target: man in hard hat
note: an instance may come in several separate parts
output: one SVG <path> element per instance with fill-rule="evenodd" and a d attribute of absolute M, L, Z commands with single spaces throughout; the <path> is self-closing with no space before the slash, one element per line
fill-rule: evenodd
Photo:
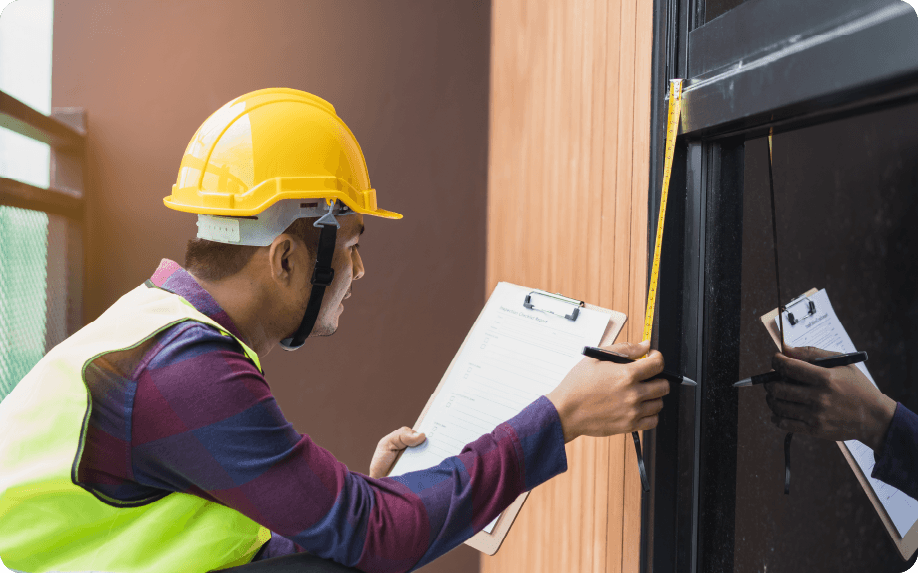
<path fill-rule="evenodd" d="M 189 143 L 166 207 L 198 215 L 198 238 L 189 242 L 184 267 L 165 259 L 147 282 L 124 295 L 96 320 L 50 351 L 0 405 L 0 555 L 7 566 L 20 571 L 204 572 L 303 550 L 366 571 L 406 571 L 425 565 L 480 531 L 520 494 L 566 470 L 565 443 L 581 435 L 603 436 L 653 428 L 669 384 L 654 377 L 664 366 L 658 351 L 628 366 L 584 359 L 556 389 L 436 467 L 391 478 L 382 478 L 397 451 L 425 439 L 406 428 L 384 437 L 371 464 L 371 477 L 353 472 L 286 422 L 264 378 L 258 360 L 278 343 L 288 351 L 301 347 L 308 337 L 333 334 L 352 283 L 365 273 L 358 249 L 365 214 L 394 219 L 402 216 L 378 208 L 359 144 L 330 104 L 313 95 L 290 89 L 267 89 L 240 96 L 211 115 Z M 638 358 L 649 350 L 648 344 L 615 346 L 619 352 Z"/>

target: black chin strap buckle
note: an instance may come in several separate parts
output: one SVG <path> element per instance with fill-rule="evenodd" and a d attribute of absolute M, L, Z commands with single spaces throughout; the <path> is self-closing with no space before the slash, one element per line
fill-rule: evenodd
<path fill-rule="evenodd" d="M 325 287 L 329 287 L 332 283 L 334 279 L 334 269 L 329 267 L 320 267 L 317 265 L 314 270 L 311 280 L 311 284 L 315 286 Z"/>

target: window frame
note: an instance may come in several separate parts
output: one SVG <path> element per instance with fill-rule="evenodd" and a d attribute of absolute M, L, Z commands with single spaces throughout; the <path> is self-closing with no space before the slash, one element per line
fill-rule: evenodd
<path fill-rule="evenodd" d="M 649 272 L 659 209 L 668 102 L 666 98 L 669 78 L 685 78 L 681 127 L 674 160 L 661 261 L 654 342 L 672 366 L 698 381 L 697 390 L 682 389 L 667 397 L 658 427 L 645 437 L 651 492 L 642 499 L 641 571 L 733 571 L 733 554 L 720 550 L 734 538 L 738 394 L 718 391 L 738 378 L 744 140 L 765 136 L 770 128 L 779 133 L 918 100 L 918 35 L 914 34 L 914 10 L 899 0 L 824 0 L 802 3 L 791 0 L 749 0 L 705 24 L 703 0 L 655 0 L 648 242 Z"/>
<path fill-rule="evenodd" d="M 84 286 L 85 251 L 83 247 L 85 232 L 88 227 L 86 203 L 84 194 L 85 184 L 86 117 L 82 108 L 56 108 L 49 117 L 6 93 L 0 90 L 0 127 L 50 145 L 50 184 L 48 188 L 38 187 L 10 178 L 0 177 L 0 205 L 38 211 L 62 216 L 62 248 L 66 249 L 64 269 L 55 267 L 57 272 L 49 274 L 48 279 L 62 282 L 65 300 L 48 305 L 48 309 L 66 309 L 65 335 L 69 336 L 84 325 L 82 298 Z M 46 351 L 54 344 L 59 340 L 47 340 Z"/>

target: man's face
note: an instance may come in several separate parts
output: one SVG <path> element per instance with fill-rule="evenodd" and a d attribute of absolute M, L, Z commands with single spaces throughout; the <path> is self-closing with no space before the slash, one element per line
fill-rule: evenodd
<path fill-rule="evenodd" d="M 330 336 L 337 330 L 339 318 L 344 308 L 343 301 L 350 296 L 353 281 L 364 276 L 364 269 L 358 248 L 358 242 L 364 229 L 363 215 L 353 214 L 337 218 L 340 225 L 336 239 L 336 248 L 332 263 L 335 275 L 332 284 L 325 289 L 320 313 L 310 336 Z M 309 268 L 309 277 L 306 281 L 303 308 L 303 313 L 313 286 L 309 282 L 314 264 L 314 259 Z"/>

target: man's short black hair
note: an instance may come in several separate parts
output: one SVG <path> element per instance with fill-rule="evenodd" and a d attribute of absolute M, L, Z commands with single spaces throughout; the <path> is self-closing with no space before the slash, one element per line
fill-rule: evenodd
<path fill-rule="evenodd" d="M 227 244 L 211 241 L 204 239 L 196 238 L 188 241 L 186 248 L 184 268 L 195 276 L 209 282 L 216 282 L 233 276 L 240 272 L 249 262 L 254 254 L 260 247 Z M 298 238 L 303 241 L 310 253 L 315 254 L 320 230 L 314 227 L 315 217 L 296 219 L 284 232 Z"/>

